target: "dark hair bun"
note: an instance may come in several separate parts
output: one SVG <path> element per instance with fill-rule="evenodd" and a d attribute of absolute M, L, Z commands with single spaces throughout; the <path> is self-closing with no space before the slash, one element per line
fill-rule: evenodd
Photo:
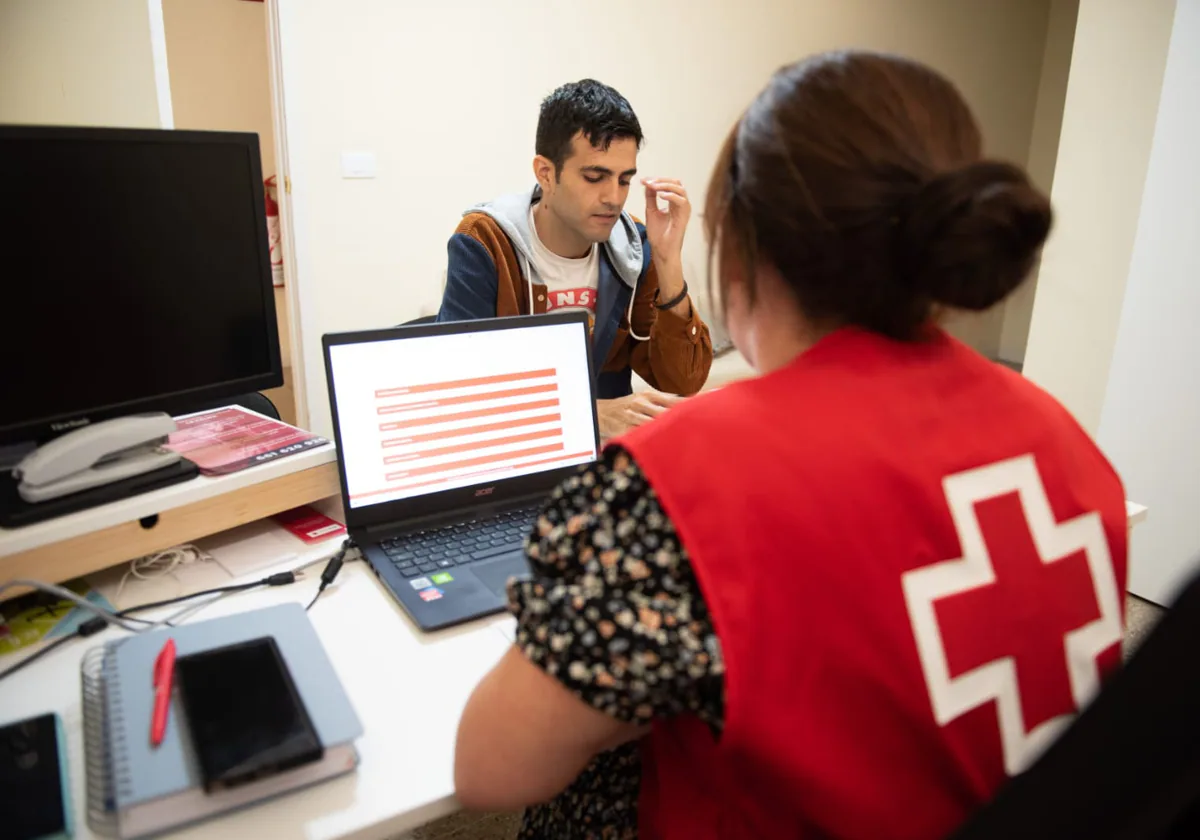
<path fill-rule="evenodd" d="M 990 308 L 1016 289 L 1026 278 L 1052 226 L 1052 211 L 1048 198 L 1031 184 L 1025 172 L 1012 164 L 984 160 L 939 174 L 921 186 L 905 205 L 900 220 L 904 270 L 913 289 L 934 302 L 961 309 L 980 311 Z"/>

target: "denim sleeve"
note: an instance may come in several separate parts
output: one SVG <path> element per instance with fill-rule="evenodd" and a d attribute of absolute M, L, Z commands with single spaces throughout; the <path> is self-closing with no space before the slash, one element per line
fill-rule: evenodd
<path fill-rule="evenodd" d="M 448 242 L 448 262 L 446 284 L 440 309 L 437 318 L 438 322 L 448 322 L 496 317 L 498 286 L 498 272 L 493 259 L 483 244 L 469 234 L 455 233 Z"/>

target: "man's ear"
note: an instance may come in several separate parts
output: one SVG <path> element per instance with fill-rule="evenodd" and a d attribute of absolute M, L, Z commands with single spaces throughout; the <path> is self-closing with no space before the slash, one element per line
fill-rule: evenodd
<path fill-rule="evenodd" d="M 533 172 L 538 183 L 541 187 L 544 193 L 550 191 L 553 183 L 556 178 L 556 172 L 554 163 L 548 158 L 538 154 L 533 160 Z"/>

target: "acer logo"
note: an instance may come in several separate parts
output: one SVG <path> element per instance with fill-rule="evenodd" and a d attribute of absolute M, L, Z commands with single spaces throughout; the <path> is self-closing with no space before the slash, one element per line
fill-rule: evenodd
<path fill-rule="evenodd" d="M 474 495 L 478 497 L 486 496 L 492 494 L 496 487 L 492 486 L 493 487 L 484 488 L 477 490 Z"/>
<path fill-rule="evenodd" d="M 51 426 L 52 431 L 64 431 L 79 428 L 90 424 L 90 420 L 86 418 L 79 418 L 73 420 L 54 423 Z"/>

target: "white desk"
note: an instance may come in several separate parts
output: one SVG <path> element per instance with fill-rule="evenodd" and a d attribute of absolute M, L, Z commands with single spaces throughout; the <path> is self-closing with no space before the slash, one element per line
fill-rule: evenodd
<path fill-rule="evenodd" d="M 226 838 L 302 838 L 313 840 L 340 838 L 391 838 L 459 809 L 453 797 L 453 758 L 457 723 L 472 689 L 508 648 L 512 618 L 497 616 L 436 634 L 421 634 L 379 585 L 365 562 L 348 563 L 309 614 L 362 722 L 365 734 L 357 743 L 362 763 L 353 774 L 232 814 L 213 819 L 170 836 L 192 840 Z M 0 684 L 0 721 L 16 720 L 53 710 L 61 714 L 67 734 L 73 806 L 77 817 L 76 838 L 94 838 L 86 822 L 79 664 L 85 651 L 121 632 L 111 631 L 67 646 Z M 195 621 L 284 602 L 311 600 L 321 567 L 317 565 L 305 582 L 228 597 L 196 616 Z"/>

